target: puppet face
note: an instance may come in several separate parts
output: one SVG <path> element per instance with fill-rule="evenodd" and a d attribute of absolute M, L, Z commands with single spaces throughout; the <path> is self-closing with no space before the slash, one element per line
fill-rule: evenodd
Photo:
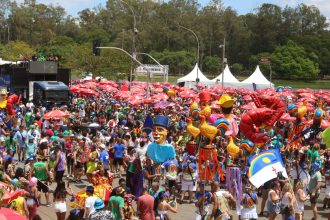
<path fill-rule="evenodd" d="M 154 126 L 153 129 L 153 135 L 154 139 L 157 144 L 165 144 L 167 135 L 168 133 L 167 129 L 163 127 L 159 126 Z"/>

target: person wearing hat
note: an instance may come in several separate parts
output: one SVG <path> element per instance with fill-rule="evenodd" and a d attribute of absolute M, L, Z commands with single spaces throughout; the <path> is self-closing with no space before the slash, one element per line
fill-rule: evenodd
<path fill-rule="evenodd" d="M 125 191 L 122 187 L 118 187 L 115 192 L 116 194 L 113 196 L 111 196 L 110 200 L 108 205 L 116 220 L 124 220 L 124 199 Z"/>
<path fill-rule="evenodd" d="M 105 143 L 104 145 L 103 143 L 99 145 L 100 152 L 99 161 L 103 163 L 104 169 L 106 173 L 109 169 L 109 154 L 107 150 L 106 149 Z"/>
<path fill-rule="evenodd" d="M 23 161 L 25 160 L 26 148 L 26 142 L 28 139 L 28 135 L 26 129 L 25 131 L 25 126 L 21 124 L 19 127 L 19 130 L 15 133 L 14 138 L 17 142 L 17 148 L 18 160 L 21 161 L 21 160 Z"/>
<path fill-rule="evenodd" d="M 85 190 L 86 192 L 87 197 L 85 203 L 85 214 L 84 212 L 85 219 L 88 219 L 90 214 L 94 212 L 95 210 L 94 206 L 95 202 L 98 198 L 99 197 L 94 196 L 94 187 L 92 186 L 87 186 Z"/>
<path fill-rule="evenodd" d="M 155 142 L 150 144 L 148 147 L 147 152 L 147 156 L 153 160 L 156 163 L 161 164 L 159 163 L 164 163 L 165 161 L 174 159 L 176 156 L 175 150 L 173 145 L 166 143 L 166 139 L 168 134 L 168 117 L 167 117 L 163 115 L 157 115 L 155 121 L 153 125 L 153 131 L 152 131 Z"/>
<path fill-rule="evenodd" d="M 37 143 L 39 141 L 40 137 L 41 136 L 39 131 L 37 130 L 35 125 L 30 125 L 29 128 L 28 135 L 33 135 L 36 139 Z"/>
<path fill-rule="evenodd" d="M 235 100 L 230 96 L 227 94 L 223 94 L 220 98 L 218 102 L 218 103 L 221 107 L 222 113 L 224 114 L 224 118 L 226 118 L 229 122 L 229 126 L 230 124 L 228 131 L 226 131 L 226 136 L 235 136 L 237 135 L 239 130 L 238 127 L 236 119 L 234 114 L 232 114 L 232 110 L 234 105 Z"/>
<path fill-rule="evenodd" d="M 107 210 L 104 209 L 105 205 L 102 199 L 98 198 L 97 198 L 94 203 L 94 207 L 95 211 L 90 214 L 89 219 L 90 220 L 115 220 L 115 218 L 111 211 Z"/>
<path fill-rule="evenodd" d="M 246 184 L 245 187 L 245 191 L 243 194 L 241 204 L 243 207 L 243 209 L 241 211 L 241 218 L 242 220 L 257 219 L 258 217 L 257 210 L 256 208 L 258 203 L 258 199 L 257 194 L 252 191 L 252 187 L 250 184 Z"/>
<path fill-rule="evenodd" d="M 32 135 L 28 135 L 28 142 L 26 144 L 26 157 L 28 158 L 33 157 L 36 153 L 37 145 L 35 141 L 35 137 Z"/>
<path fill-rule="evenodd" d="M 205 190 L 205 185 L 207 184 L 203 181 L 202 181 L 197 185 L 199 185 L 199 189 L 195 194 L 195 205 L 197 209 L 196 212 L 196 220 L 208 219 L 207 218 L 207 217 L 210 213 L 210 207 L 212 194 L 209 191 Z"/>
<path fill-rule="evenodd" d="M 196 164 L 194 163 L 183 163 L 182 168 L 183 168 L 182 173 L 182 179 L 181 192 L 181 196 L 180 203 L 182 204 L 184 199 L 185 193 L 188 192 L 189 194 L 189 199 L 190 203 L 193 203 L 194 202 L 193 197 L 193 195 L 196 190 L 196 186 L 195 182 L 197 178 L 198 173 L 197 175 Z"/>

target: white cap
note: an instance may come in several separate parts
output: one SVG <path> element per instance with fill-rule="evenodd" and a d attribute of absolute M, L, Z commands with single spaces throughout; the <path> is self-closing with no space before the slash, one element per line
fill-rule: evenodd
<path fill-rule="evenodd" d="M 103 149 L 105 149 L 106 145 L 105 147 L 105 144 L 100 144 L 100 147 Z"/>

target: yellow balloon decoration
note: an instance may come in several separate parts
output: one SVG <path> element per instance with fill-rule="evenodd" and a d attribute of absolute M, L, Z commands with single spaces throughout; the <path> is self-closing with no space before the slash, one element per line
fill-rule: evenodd
<path fill-rule="evenodd" d="M 211 114 L 211 109 L 209 105 L 207 103 L 204 108 L 203 110 L 202 108 L 202 112 L 201 110 L 200 115 L 206 115 L 204 116 L 209 117 Z"/>
<path fill-rule="evenodd" d="M 176 92 L 173 90 L 169 90 L 168 89 L 167 94 L 169 97 L 175 96 Z"/>
<path fill-rule="evenodd" d="M 227 151 L 230 156 L 232 156 L 233 160 L 234 159 L 238 158 L 240 152 L 240 148 L 235 144 L 232 137 L 230 137 L 229 142 L 227 146 Z"/>
<path fill-rule="evenodd" d="M 301 105 L 298 109 L 298 114 L 297 112 L 298 118 L 302 119 L 300 118 L 302 118 L 306 115 L 307 111 L 307 108 L 306 103 L 304 100 L 302 107 Z"/>
<path fill-rule="evenodd" d="M 194 138 L 194 142 L 196 138 L 200 133 L 200 129 L 196 127 L 192 124 L 192 120 L 193 119 L 189 118 L 187 120 L 187 132 Z"/>

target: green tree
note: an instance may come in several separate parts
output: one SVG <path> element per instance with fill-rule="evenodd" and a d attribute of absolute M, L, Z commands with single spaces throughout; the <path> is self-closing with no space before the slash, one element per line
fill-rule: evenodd
<path fill-rule="evenodd" d="M 208 56 L 204 58 L 203 63 L 203 71 L 209 75 L 217 76 L 221 70 L 222 65 L 222 61 L 220 61 L 220 58 L 215 56 Z"/>
<path fill-rule="evenodd" d="M 244 69 L 243 65 L 239 63 L 235 63 L 231 66 L 232 72 L 236 75 L 242 74 L 241 73 Z"/>
<path fill-rule="evenodd" d="M 272 65 L 274 70 L 281 78 L 286 79 L 302 80 L 317 79 L 319 71 L 318 64 L 312 61 L 307 54 L 304 48 L 298 45 L 294 42 L 290 40 L 286 45 L 282 46 L 276 48 L 272 55 Z"/>
<path fill-rule="evenodd" d="M 12 41 L 7 44 L 0 47 L 0 57 L 7 60 L 14 61 L 20 60 L 20 56 L 25 56 L 30 57 L 35 53 L 35 49 L 34 49 L 28 44 L 24 42 L 20 41 Z"/>

